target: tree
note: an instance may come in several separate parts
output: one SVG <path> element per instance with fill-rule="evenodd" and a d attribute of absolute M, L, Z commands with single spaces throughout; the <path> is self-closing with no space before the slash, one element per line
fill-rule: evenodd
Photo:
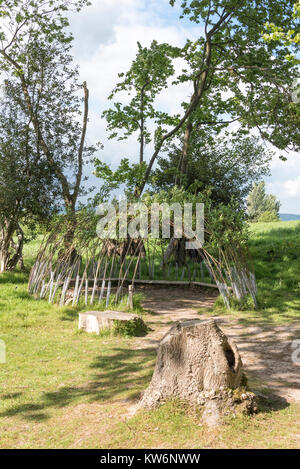
<path fill-rule="evenodd" d="M 33 230 L 37 223 L 43 223 L 48 220 L 57 207 L 56 200 L 57 189 L 54 178 L 49 169 L 47 161 L 36 145 L 34 133 L 27 116 L 16 106 L 15 97 L 7 82 L 6 86 L 2 88 L 2 99 L 0 111 L 0 235 L 0 272 L 14 269 L 18 262 L 23 268 L 22 251 L 24 240 L 24 227 Z"/>
<path fill-rule="evenodd" d="M 252 190 L 249 194 L 247 202 L 249 219 L 252 221 L 257 221 L 261 216 L 267 212 L 269 215 L 272 214 L 278 219 L 278 216 L 280 207 L 280 203 L 274 195 L 270 195 L 266 194 L 265 188 L 265 184 L 262 180 L 262 182 L 255 184 Z"/>
<path fill-rule="evenodd" d="M 258 219 L 258 222 L 265 223 L 274 222 L 278 222 L 279 220 L 278 215 L 273 211 L 266 211 L 261 214 Z"/>
<path fill-rule="evenodd" d="M 167 124 L 172 122 L 171 118 L 166 114 L 154 108 L 154 100 L 161 91 L 166 88 L 168 79 L 175 73 L 171 58 L 177 56 L 180 50 L 167 44 L 158 44 L 157 41 L 152 41 L 150 48 L 144 47 L 138 42 L 138 52 L 128 72 L 119 74 L 119 78 L 124 79 L 116 85 L 109 98 L 111 100 L 117 95 L 127 93 L 131 98 L 129 104 L 123 104 L 119 102 L 115 102 L 114 107 L 102 112 L 108 123 L 107 129 L 110 133 L 110 138 L 118 137 L 120 141 L 127 138 L 138 131 L 138 139 L 140 148 L 139 153 L 139 162 L 143 164 L 145 145 L 151 143 L 151 134 L 148 129 L 148 121 L 153 120 L 159 127 L 163 123 Z"/>
<path fill-rule="evenodd" d="M 267 139 L 279 148 L 284 149 L 290 145 L 298 149 L 300 144 L 298 110 L 291 106 L 289 89 L 297 73 L 295 65 L 286 59 L 288 52 L 287 47 L 275 42 L 266 44 L 261 34 L 267 21 L 275 22 L 282 27 L 288 27 L 294 24 L 293 2 L 288 0 L 282 1 L 264 0 L 260 2 L 242 0 L 206 1 L 191 1 L 185 0 L 181 2 L 183 15 L 189 17 L 191 21 L 202 24 L 203 35 L 195 42 L 188 41 L 182 52 L 182 57 L 186 59 L 188 67 L 177 80 L 182 81 L 191 81 L 194 87 L 194 91 L 188 103 L 184 104 L 184 113 L 170 130 L 161 127 L 154 151 L 147 166 L 143 180 L 135 189 L 136 196 L 142 193 L 149 179 L 154 164 L 165 143 L 175 136 L 180 130 L 184 128 L 183 161 L 185 157 L 194 125 L 224 126 L 235 120 L 239 121 L 242 126 L 247 129 L 257 128 L 263 139 Z M 173 6 L 176 0 L 171 0 Z"/>
<path fill-rule="evenodd" d="M 284 28 L 273 23 L 266 23 L 266 27 L 269 32 L 263 35 L 264 39 L 268 42 L 273 41 L 279 41 L 284 44 L 288 46 L 295 46 L 300 43 L 300 34 L 299 30 L 291 29 L 284 31 Z M 294 16 L 295 20 L 300 19 L 300 2 L 299 0 L 294 3 Z M 287 57 L 290 59 L 294 59 L 294 56 L 290 55 Z"/>
<path fill-rule="evenodd" d="M 292 0 L 263 0 L 259 3 L 255 0 L 182 0 L 181 4 L 182 8 L 182 16 L 188 16 L 191 21 L 201 25 L 199 38 L 195 41 L 188 40 L 178 55 L 186 62 L 185 69 L 173 80 L 173 84 L 186 82 L 193 84 L 193 92 L 189 100 L 182 104 L 183 110 L 181 116 L 173 116 L 167 123 L 161 122 L 154 129 L 155 141 L 153 153 L 144 168 L 139 174 L 134 190 L 134 197 L 139 198 L 150 181 L 155 162 L 174 137 L 182 138 L 181 155 L 178 166 L 184 180 L 187 167 L 193 133 L 206 129 L 212 133 L 219 134 L 233 122 L 237 122 L 239 126 L 237 131 L 232 134 L 233 138 L 241 136 L 253 129 L 257 130 L 263 140 L 268 140 L 279 149 L 299 148 L 300 143 L 298 107 L 291 103 L 290 89 L 298 72 L 295 64 L 287 59 L 289 48 L 277 42 L 266 43 L 261 35 L 267 21 L 274 22 L 287 29 L 294 24 L 293 5 Z M 104 172 L 111 171 L 111 181 L 120 175 L 119 167 L 115 174 L 107 166 Z M 176 0 L 170 0 L 172 6 Z M 101 167 L 99 175 L 103 174 Z"/>
<path fill-rule="evenodd" d="M 291 101 L 290 91 L 292 84 L 298 73 L 296 64 L 288 59 L 289 48 L 279 42 L 273 41 L 266 43 L 263 37 L 267 22 L 273 22 L 283 28 L 293 28 L 295 21 L 292 0 L 264 0 L 258 3 L 254 0 L 206 0 L 198 1 L 182 0 L 181 4 L 182 8 L 182 16 L 188 16 L 191 21 L 201 25 L 201 34 L 196 41 L 187 40 L 186 45 L 172 57 L 181 57 L 186 63 L 185 69 L 173 80 L 173 84 L 187 82 L 193 84 L 193 93 L 189 100 L 182 104 L 183 112 L 181 116 L 172 116 L 156 123 L 154 151 L 144 170 L 143 178 L 138 180 L 134 192 L 136 198 L 140 196 L 149 180 L 154 165 L 159 155 L 174 137 L 184 133 L 180 165 L 180 171 L 184 174 L 187 163 L 188 148 L 193 131 L 205 127 L 210 128 L 212 132 L 219 132 L 234 121 L 239 123 L 238 132 L 242 134 L 256 128 L 263 139 L 269 141 L 279 149 L 300 148 L 299 121 L 299 109 Z M 123 125 L 122 109 L 121 104 L 116 113 Z M 139 72 L 144 69 L 142 60 Z M 172 6 L 177 0 L 170 0 Z"/>
<path fill-rule="evenodd" d="M 86 146 L 89 104 L 89 93 L 86 82 L 80 85 L 78 70 L 73 64 L 73 59 L 70 53 L 72 36 L 66 32 L 67 20 L 64 16 L 69 7 L 79 9 L 85 4 L 89 3 L 85 0 L 33 0 L 29 2 L 9 1 L 2 1 L 0 15 L 2 20 L 0 34 L 0 71 L 2 78 L 8 77 L 15 96 L 14 103 L 26 116 L 34 132 L 38 152 L 42 153 L 46 159 L 49 170 L 59 184 L 58 196 L 62 199 L 69 218 L 70 229 L 66 239 L 66 247 L 71 243 L 74 232 L 76 202 L 82 191 L 83 165 L 96 150 L 97 146 Z M 83 110 L 78 94 L 83 91 Z"/>
<path fill-rule="evenodd" d="M 259 138 L 247 137 L 224 141 L 226 139 L 203 132 L 193 132 L 188 151 L 188 156 L 184 176 L 180 171 L 180 164 L 182 153 L 182 144 L 177 145 L 173 143 L 169 147 L 167 160 L 163 155 L 158 161 L 158 167 L 153 173 L 151 180 L 154 190 L 161 189 L 165 190 L 179 183 L 184 188 L 197 193 L 202 191 L 209 190 L 211 199 L 216 204 L 230 204 L 233 198 L 242 207 L 247 196 L 253 184 L 269 173 L 269 163 L 272 157 L 271 153 L 259 144 Z"/>
<path fill-rule="evenodd" d="M 34 130 L 37 144 L 41 152 L 45 155 L 50 169 L 57 179 L 60 185 L 60 190 L 67 212 L 74 214 L 77 200 L 80 193 L 84 160 L 95 151 L 94 147 L 86 148 L 85 143 L 88 119 L 88 109 L 89 93 L 85 82 L 81 86 L 78 81 L 78 70 L 73 66 L 70 51 L 72 36 L 66 33 L 67 20 L 64 15 L 67 8 L 74 8 L 78 10 L 85 4 L 89 3 L 85 0 L 33 0 L 29 2 L 20 2 L 16 0 L 4 0 L 1 5 L 2 26 L 0 33 L 1 42 L 0 53 L 2 60 L 0 64 L 2 74 L 9 74 L 19 100 L 19 104 L 30 120 Z M 81 127 L 78 120 L 82 114 L 78 91 L 82 88 L 85 99 Z M 69 181 L 71 170 L 74 175 L 73 181 Z"/>

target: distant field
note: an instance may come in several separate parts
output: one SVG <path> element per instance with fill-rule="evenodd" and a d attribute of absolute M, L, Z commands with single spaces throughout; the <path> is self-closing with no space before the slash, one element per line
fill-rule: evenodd
<path fill-rule="evenodd" d="M 286 236 L 286 235 L 294 237 L 300 239 L 300 220 L 291 221 L 283 221 L 267 223 L 250 223 L 250 230 L 254 235 L 261 233 L 270 233 L 271 236 L 275 238 L 281 238 Z"/>
<path fill-rule="evenodd" d="M 284 323 L 300 319 L 300 221 L 292 221 L 288 222 L 260 223 L 251 224 L 249 228 L 250 232 L 250 247 L 251 261 L 254 265 L 259 294 L 259 311 L 246 310 L 241 313 L 237 311 L 236 314 L 241 316 L 245 321 L 253 319 L 259 320 L 266 323 Z"/>

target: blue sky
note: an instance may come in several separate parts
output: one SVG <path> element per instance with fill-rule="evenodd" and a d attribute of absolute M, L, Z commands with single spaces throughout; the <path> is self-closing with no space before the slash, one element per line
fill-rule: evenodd
<path fill-rule="evenodd" d="M 110 163 L 115 167 L 123 156 L 131 159 L 138 158 L 138 153 L 135 139 L 120 142 L 107 139 L 105 120 L 101 120 L 101 114 L 108 106 L 107 97 L 117 80 L 117 74 L 128 69 L 135 56 L 137 49 L 136 42 L 140 41 L 143 46 L 149 46 L 153 38 L 160 42 L 168 42 L 174 45 L 183 45 L 187 38 L 196 38 L 202 26 L 193 24 L 187 20 L 179 20 L 179 10 L 170 6 L 168 0 L 92 0 L 93 5 L 78 14 L 71 15 L 70 22 L 72 31 L 75 37 L 74 46 L 75 62 L 79 64 L 82 79 L 87 81 L 90 92 L 90 121 L 88 139 L 90 143 L 100 140 L 105 148 L 98 154 L 104 162 Z M 266 181 L 267 191 L 276 195 L 282 204 L 281 213 L 293 213 L 300 214 L 300 155 L 292 152 L 285 155 L 289 158 L 285 163 L 278 159 L 278 151 L 272 162 L 271 169 L 272 174 Z M 193 91 L 189 86 L 183 85 L 163 94 L 159 99 L 159 106 L 169 112 L 180 112 L 180 103 Z M 90 176 L 89 183 L 95 185 L 98 179 Z M 92 170 L 91 166 L 86 169 L 86 174 L 90 175 Z"/>

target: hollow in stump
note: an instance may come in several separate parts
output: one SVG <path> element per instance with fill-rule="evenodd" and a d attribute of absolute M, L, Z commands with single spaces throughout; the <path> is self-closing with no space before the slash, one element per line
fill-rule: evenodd
<path fill-rule="evenodd" d="M 215 425 L 219 423 L 222 414 L 235 405 L 236 401 L 247 401 L 244 407 L 249 408 L 249 412 L 255 411 L 254 394 L 245 392 L 242 386 L 244 379 L 241 357 L 235 344 L 227 338 L 218 326 L 215 320 L 204 321 L 195 320 L 176 323 L 162 339 L 158 349 L 156 365 L 150 385 L 145 392 L 138 407 L 153 408 L 169 399 L 178 398 L 194 405 L 204 405 L 203 420 L 210 425 Z"/>

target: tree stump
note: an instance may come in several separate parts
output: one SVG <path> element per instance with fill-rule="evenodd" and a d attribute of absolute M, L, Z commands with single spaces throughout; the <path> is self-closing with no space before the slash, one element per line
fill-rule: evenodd
<path fill-rule="evenodd" d="M 233 390 L 241 389 L 243 378 L 242 362 L 236 345 L 227 338 L 214 320 L 203 321 L 195 320 L 175 324 L 164 337 L 159 345 L 156 364 L 150 385 L 144 394 L 140 402 L 140 407 L 153 408 L 168 399 L 179 398 L 194 405 L 204 405 L 203 420 L 210 425 L 217 424 L 224 409 L 234 406 L 235 400 Z M 252 393 L 244 393 L 249 401 L 254 404 L 254 399 Z M 236 393 L 239 401 L 244 400 Z"/>
<path fill-rule="evenodd" d="M 147 327 L 141 318 L 135 315 L 122 312 L 114 311 L 90 311 L 83 313 L 79 313 L 79 323 L 78 328 L 87 332 L 99 334 L 101 330 L 106 329 L 113 329 L 117 324 L 124 323 L 126 330 L 126 325 L 129 325 L 128 330 L 132 331 L 132 335 L 139 335 L 139 331 L 140 332 L 146 331 Z"/>

